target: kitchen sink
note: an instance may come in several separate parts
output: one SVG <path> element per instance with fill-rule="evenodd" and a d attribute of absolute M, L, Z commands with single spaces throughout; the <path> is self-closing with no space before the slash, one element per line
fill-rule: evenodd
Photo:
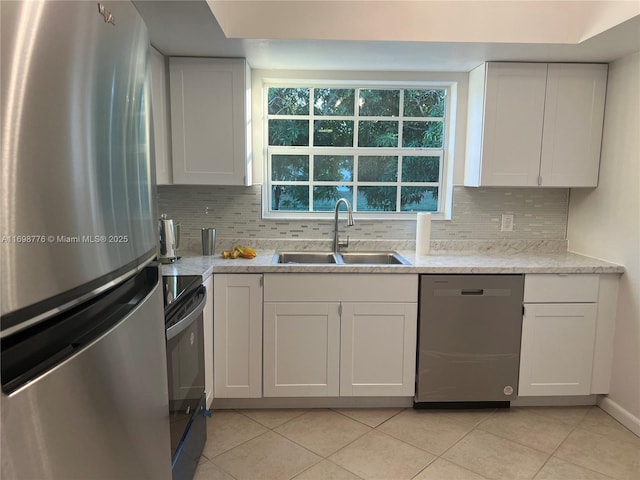
<path fill-rule="evenodd" d="M 348 264 L 389 265 L 387 264 L 407 265 L 411 264 L 407 260 L 396 252 L 347 252 L 340 254 L 344 263 Z"/>
<path fill-rule="evenodd" d="M 336 257 L 332 252 L 279 252 L 274 257 L 273 263 L 282 264 L 334 264 L 339 263 Z"/>
<path fill-rule="evenodd" d="M 336 254 L 329 252 L 279 252 L 274 255 L 273 264 L 351 264 L 374 265 L 411 265 L 408 261 L 396 252 L 392 251 L 386 252 L 348 252 Z"/>

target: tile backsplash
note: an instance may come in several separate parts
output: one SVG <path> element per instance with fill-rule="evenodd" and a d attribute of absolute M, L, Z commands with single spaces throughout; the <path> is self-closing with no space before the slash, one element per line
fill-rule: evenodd
<path fill-rule="evenodd" d="M 568 210 L 569 189 L 517 188 L 471 188 L 456 186 L 453 193 L 452 219 L 448 221 L 433 221 L 431 240 L 501 241 L 510 240 L 565 240 Z M 215 227 L 218 241 L 225 238 L 243 239 L 282 240 L 303 239 L 328 240 L 332 238 L 333 220 L 266 220 L 261 217 L 261 185 L 247 187 L 213 186 L 158 186 L 159 212 L 167 214 L 181 224 L 184 245 L 199 244 L 201 227 Z M 416 220 L 356 220 L 356 224 L 350 228 L 348 234 L 352 240 L 415 241 Z M 500 232 L 502 213 L 514 215 L 513 232 Z"/>

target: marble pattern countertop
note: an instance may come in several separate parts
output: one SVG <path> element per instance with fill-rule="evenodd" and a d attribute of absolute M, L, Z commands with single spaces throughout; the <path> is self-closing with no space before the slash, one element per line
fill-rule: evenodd
<path fill-rule="evenodd" d="M 186 256 L 171 264 L 162 266 L 162 275 L 202 275 L 204 280 L 214 273 L 336 273 L 340 272 L 442 274 L 498 274 L 521 273 L 556 273 L 560 274 L 581 273 L 624 273 L 624 266 L 573 253 L 480 252 L 470 253 L 437 252 L 427 256 L 416 256 L 414 251 L 398 250 L 412 265 L 346 265 L 324 264 L 272 264 L 275 250 L 270 250 L 259 250 L 256 259 L 223 260 L 220 255 L 210 256 Z"/>

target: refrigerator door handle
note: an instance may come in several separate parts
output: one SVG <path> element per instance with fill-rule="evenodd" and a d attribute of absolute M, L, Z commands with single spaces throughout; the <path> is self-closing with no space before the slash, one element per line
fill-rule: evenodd
<path fill-rule="evenodd" d="M 199 316 L 203 312 L 206 301 L 206 294 L 193 310 L 177 323 L 170 327 L 166 331 L 166 335 L 167 341 L 172 339 L 190 326 Z"/>
<path fill-rule="evenodd" d="M 82 350 L 106 336 L 111 329 L 119 324 L 144 304 L 158 286 L 158 267 L 149 267 L 112 290 L 78 307 L 50 319 L 31 329 L 0 339 L 0 364 L 2 392 L 8 395 L 39 379 Z"/>

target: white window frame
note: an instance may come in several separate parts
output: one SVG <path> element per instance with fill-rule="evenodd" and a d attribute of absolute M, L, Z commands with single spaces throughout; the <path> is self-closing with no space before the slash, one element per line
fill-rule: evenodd
<path fill-rule="evenodd" d="M 275 182 L 275 184 L 308 185 L 310 198 L 309 209 L 313 209 L 311 198 L 313 185 L 345 185 L 354 187 L 353 198 L 357 203 L 354 181 L 349 182 L 335 181 L 329 182 L 313 180 L 313 155 L 327 155 L 327 147 L 316 147 L 268 146 L 268 88 L 304 87 L 311 88 L 386 89 L 436 88 L 446 90 L 446 100 L 443 128 L 444 141 L 442 148 L 431 149 L 425 148 L 416 149 L 399 147 L 386 149 L 378 147 L 329 147 L 331 155 L 354 155 L 354 179 L 357 174 L 357 156 L 399 156 L 398 179 L 394 182 L 357 182 L 358 186 L 438 186 L 438 212 L 432 212 L 433 218 L 437 220 L 451 219 L 451 212 L 453 181 L 453 148 L 455 140 L 455 108 L 457 101 L 456 81 L 393 81 L 323 80 L 270 78 L 264 77 L 262 81 L 261 109 L 263 148 L 263 166 L 262 215 L 264 219 L 298 220 L 333 219 L 333 211 L 291 211 L 269 210 L 271 198 L 271 155 L 284 153 L 291 154 L 310 155 L 309 180 L 302 182 Z M 402 169 L 402 156 L 440 156 L 439 182 L 402 182 L 400 178 Z M 354 120 L 354 134 L 357 130 L 359 119 L 394 121 L 427 121 L 431 119 L 440 121 L 441 117 L 404 117 L 401 103 L 398 117 L 360 117 L 357 108 L 353 116 L 322 117 L 331 120 Z M 406 220 L 415 218 L 418 212 L 378 212 L 358 211 L 353 214 L 356 219 L 367 220 Z M 277 116 L 283 119 L 309 120 L 309 139 L 313 138 L 313 124 L 315 115 L 311 107 L 309 115 Z M 401 189 L 397 188 L 397 205 L 400 205 Z M 400 127 L 398 145 L 402 145 L 402 131 Z"/>

